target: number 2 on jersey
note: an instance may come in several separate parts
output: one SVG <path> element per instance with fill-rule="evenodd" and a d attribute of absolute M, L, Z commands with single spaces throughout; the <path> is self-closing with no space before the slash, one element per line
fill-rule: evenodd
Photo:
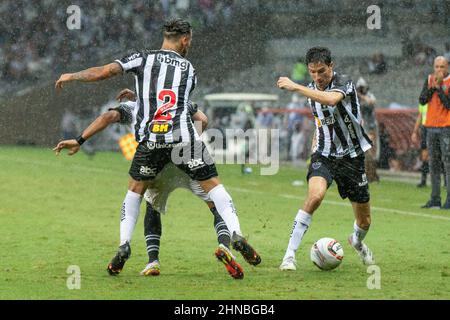
<path fill-rule="evenodd" d="M 164 89 L 159 92 L 158 96 L 158 100 L 164 102 L 166 99 L 166 97 L 169 97 L 169 101 L 165 103 L 159 108 L 157 110 L 153 118 L 154 121 L 168 121 L 172 120 L 172 116 L 169 112 L 177 103 L 177 97 L 174 91 L 169 89 Z"/>

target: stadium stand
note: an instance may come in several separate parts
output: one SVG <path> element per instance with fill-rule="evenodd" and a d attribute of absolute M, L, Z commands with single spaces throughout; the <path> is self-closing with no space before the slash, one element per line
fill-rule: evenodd
<path fill-rule="evenodd" d="M 429 59 L 415 59 L 415 55 L 421 57 L 425 48 L 431 48 L 437 53 L 443 53 L 450 22 L 450 1 L 387 0 L 380 4 L 382 15 L 382 30 L 368 30 L 366 26 L 368 1 L 344 0 L 335 1 L 313 0 L 302 1 L 286 0 L 213 1 L 209 0 L 114 1 L 82 0 L 77 2 L 82 11 L 82 30 L 67 30 L 65 23 L 68 15 L 65 9 L 72 3 L 48 1 L 22 2 L 7 0 L 0 3 L 0 14 L 5 18 L 0 21 L 0 55 L 1 61 L 0 98 L 4 116 L 0 121 L 0 143 L 20 143 L 50 145 L 59 137 L 59 122 L 62 117 L 64 107 L 72 107 L 76 113 L 86 107 L 97 107 L 113 97 L 118 89 L 130 85 L 130 78 L 115 79 L 95 86 L 83 85 L 58 95 L 53 91 L 53 81 L 63 71 L 77 70 L 84 67 L 106 63 L 125 54 L 126 49 L 159 46 L 161 39 L 158 27 L 168 16 L 181 15 L 191 20 L 195 30 L 194 44 L 189 57 L 197 69 L 200 81 L 194 97 L 199 103 L 206 93 L 237 91 L 275 93 L 280 96 L 280 104 L 273 107 L 285 107 L 292 96 L 275 88 L 276 79 L 282 75 L 290 75 L 296 59 L 305 54 L 307 48 L 314 45 L 328 46 L 333 52 L 338 70 L 351 76 L 355 81 L 360 75 L 366 79 L 378 100 L 378 107 L 392 109 L 416 108 L 418 95 L 425 75 L 430 71 Z M 378 51 L 386 57 L 387 72 L 383 74 L 368 74 L 367 61 Z M 403 141 L 392 146 L 400 150 L 406 149 L 408 138 L 402 134 L 410 122 L 387 125 L 394 142 L 399 133 Z M 317 16 L 331 15 L 335 18 L 318 20 Z M 36 127 L 34 123 L 47 123 L 45 127 Z M 137 39 L 145 39 L 145 43 L 139 43 Z M 17 15 L 5 14 L 17 11 Z M 29 117 L 24 120 L 24 111 Z"/>

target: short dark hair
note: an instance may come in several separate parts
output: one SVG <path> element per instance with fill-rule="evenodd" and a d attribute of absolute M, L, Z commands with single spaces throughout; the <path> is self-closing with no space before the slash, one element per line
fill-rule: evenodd
<path fill-rule="evenodd" d="M 324 47 L 314 47 L 309 49 L 306 55 L 306 64 L 313 63 L 321 62 L 327 64 L 325 65 L 330 65 L 332 61 L 331 52 L 328 48 Z"/>
<path fill-rule="evenodd" d="M 182 36 L 190 34 L 192 30 L 192 28 L 189 22 L 185 20 L 181 19 L 177 18 L 179 19 L 171 19 L 165 22 L 163 26 L 163 34 L 165 38 L 170 39 L 177 39 Z"/>

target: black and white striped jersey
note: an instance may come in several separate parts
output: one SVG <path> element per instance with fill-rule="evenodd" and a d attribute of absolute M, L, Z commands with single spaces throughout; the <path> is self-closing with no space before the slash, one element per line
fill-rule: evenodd
<path fill-rule="evenodd" d="M 196 85 L 197 80 L 195 70 L 190 62 L 173 50 L 136 51 L 116 61 L 124 71 L 134 73 L 138 110 L 136 114 L 135 135 L 138 142 L 150 141 L 164 143 L 177 143 L 198 140 L 199 136 L 192 122 L 188 107 L 190 96 Z"/>
<path fill-rule="evenodd" d="M 334 157 L 339 158 L 345 156 L 356 157 L 371 148 L 372 143 L 362 127 L 362 118 L 358 99 L 355 87 L 352 81 L 340 75 L 335 72 L 331 81 L 325 91 L 333 91 L 342 93 L 345 97 L 335 106 L 331 106 L 323 105 L 315 101 L 308 99 L 315 120 L 316 128 L 316 144 L 313 152 L 317 152 L 326 157 Z M 319 90 L 313 81 L 307 86 L 315 90 Z"/>
<path fill-rule="evenodd" d="M 109 108 L 108 110 L 114 110 L 119 112 L 120 114 L 119 124 L 125 125 L 134 126 L 136 122 L 136 116 L 138 109 L 137 102 L 133 101 L 128 101 L 126 102 L 121 102 L 118 106 L 113 108 Z M 187 105 L 188 111 L 191 117 L 198 111 L 198 105 L 190 101 L 189 101 Z"/>

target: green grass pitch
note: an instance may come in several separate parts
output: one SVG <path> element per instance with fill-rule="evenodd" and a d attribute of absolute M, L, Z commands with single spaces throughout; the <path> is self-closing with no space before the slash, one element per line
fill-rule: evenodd
<path fill-rule="evenodd" d="M 223 165 L 218 167 L 221 178 L 233 198 L 239 214 L 242 230 L 262 256 L 262 264 L 257 267 L 249 266 L 237 255 L 245 270 L 245 277 L 242 281 L 233 280 L 213 255 L 217 244 L 211 215 L 205 204 L 185 190 L 174 191 L 169 201 L 168 214 L 163 217 L 163 233 L 160 257 L 162 268 L 160 277 L 143 277 L 138 274 L 147 262 L 143 234 L 143 209 L 132 241 L 132 255 L 120 276 L 112 277 L 107 274 L 106 267 L 118 246 L 120 206 L 127 189 L 129 163 L 119 153 L 101 152 L 91 160 L 82 153 L 69 157 L 64 154 L 56 158 L 50 149 L 2 146 L 0 150 L 0 233 L 2 240 L 2 254 L 0 260 L 0 299 L 320 299 L 450 299 L 450 211 L 430 211 L 419 209 L 429 195 L 429 189 L 419 190 L 413 185 L 385 181 L 370 185 L 373 209 L 371 230 L 365 241 L 373 251 L 381 273 L 381 289 L 368 289 L 367 282 L 370 275 L 345 240 L 352 231 L 353 215 L 349 203 L 340 199 L 334 185 L 329 191 L 323 204 L 313 218 L 313 222 L 297 254 L 298 268 L 297 272 L 281 272 L 278 267 L 284 254 L 294 217 L 306 194 L 306 186 L 292 186 L 292 180 L 304 180 L 305 171 L 284 165 L 276 176 L 260 176 L 256 166 L 252 175 L 241 176 L 239 166 Z M 340 267 L 330 272 L 319 271 L 309 260 L 309 251 L 313 241 L 326 236 L 336 238 L 344 245 L 345 257 Z M 81 289 L 68 290 L 66 283 L 69 276 L 67 270 L 70 265 L 80 266 L 81 274 Z"/>

